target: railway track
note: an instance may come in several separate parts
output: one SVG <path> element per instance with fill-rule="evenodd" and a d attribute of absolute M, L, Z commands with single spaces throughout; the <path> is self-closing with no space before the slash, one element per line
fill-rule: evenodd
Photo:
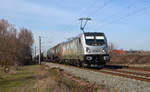
<path fill-rule="evenodd" d="M 65 71 L 66 71 L 74 76 L 82 78 L 89 81 L 89 82 L 98 84 L 105 85 L 106 88 L 109 88 L 110 92 L 129 92 L 150 92 L 150 70 L 149 72 L 147 68 L 145 72 L 143 69 L 139 68 L 134 68 L 118 66 L 114 66 L 110 67 L 111 66 L 106 66 L 102 69 L 95 68 L 94 66 L 91 68 L 84 68 L 78 67 L 67 65 L 51 63 L 49 64 L 45 64 L 48 65 L 51 67 L 57 67 L 63 69 Z"/>
<path fill-rule="evenodd" d="M 91 69 L 87 68 L 83 68 L 86 70 L 90 70 L 91 71 L 103 73 L 115 76 L 120 76 L 121 77 L 133 79 L 147 82 L 150 82 L 150 70 L 142 68 L 134 68 L 128 67 L 122 68 L 124 67 L 120 68 L 114 66 L 114 68 L 110 68 L 106 67 L 102 69 L 97 69 L 89 68 Z"/>
<path fill-rule="evenodd" d="M 131 71 L 118 70 L 104 69 L 103 70 L 97 71 L 95 72 L 100 72 L 113 75 L 116 76 L 118 76 L 128 78 L 142 81 L 149 82 L 150 82 L 150 74 L 148 74 L 141 72 L 139 72 L 135 71 L 137 72 Z"/>
<path fill-rule="evenodd" d="M 140 67 L 136 66 L 138 67 L 133 66 L 135 67 L 130 66 L 118 65 L 106 65 L 105 69 L 106 68 L 111 69 L 121 69 L 132 70 L 145 72 L 148 71 L 146 72 L 150 72 L 150 66 L 149 68 L 145 67 L 147 68 L 143 67 Z"/>
<path fill-rule="evenodd" d="M 150 82 L 150 69 L 143 68 L 139 68 L 137 67 L 138 68 L 133 67 L 135 68 L 130 67 L 118 66 L 112 66 L 112 64 L 110 68 L 110 66 L 106 66 L 102 69 L 94 68 L 95 67 L 89 68 L 83 68 L 74 66 L 66 65 L 62 65 L 65 66 L 73 68 L 77 68 L 82 70 L 86 70 L 96 72 L 107 74 L 115 76 L 119 76 L 120 77 L 132 79 L 146 82 Z"/>

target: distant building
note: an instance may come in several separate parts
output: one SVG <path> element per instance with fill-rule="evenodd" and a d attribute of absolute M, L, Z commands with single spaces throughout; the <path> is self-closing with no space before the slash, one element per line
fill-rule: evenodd
<path fill-rule="evenodd" d="M 140 50 L 128 50 L 130 51 L 125 51 L 129 54 L 141 54 L 146 53 L 144 51 Z"/>
<path fill-rule="evenodd" d="M 112 50 L 111 53 L 114 54 L 124 55 L 128 54 L 126 51 L 122 50 Z"/>

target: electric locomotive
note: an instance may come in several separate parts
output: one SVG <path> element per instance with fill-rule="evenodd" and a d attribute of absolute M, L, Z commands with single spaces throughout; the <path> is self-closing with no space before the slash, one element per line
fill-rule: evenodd
<path fill-rule="evenodd" d="M 55 62 L 69 64 L 79 66 L 89 66 L 93 65 L 102 66 L 109 62 L 110 58 L 108 53 L 108 49 L 107 40 L 105 34 L 101 32 L 85 32 L 80 35 L 76 37 L 71 40 L 61 43 L 48 50 L 46 56 L 47 54 L 48 58 Z"/>

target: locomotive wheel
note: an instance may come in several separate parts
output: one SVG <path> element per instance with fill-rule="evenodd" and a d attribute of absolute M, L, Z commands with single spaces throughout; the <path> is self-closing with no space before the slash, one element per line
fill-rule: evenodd
<path fill-rule="evenodd" d="M 91 66 L 91 64 L 87 64 L 87 68 L 90 68 Z"/>
<path fill-rule="evenodd" d="M 100 69 L 104 68 L 105 65 L 97 65 L 97 68 Z"/>
<path fill-rule="evenodd" d="M 79 63 L 79 67 L 82 67 L 82 63 Z"/>

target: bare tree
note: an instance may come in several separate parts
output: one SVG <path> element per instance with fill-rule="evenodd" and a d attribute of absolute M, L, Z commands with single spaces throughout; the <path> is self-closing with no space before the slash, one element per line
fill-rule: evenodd
<path fill-rule="evenodd" d="M 1 46 L 0 51 L 0 61 L 2 66 L 3 66 L 7 63 L 8 59 L 7 61 L 8 57 L 7 58 L 8 54 L 7 56 L 8 52 L 8 48 L 7 50 L 8 46 L 8 28 L 9 26 L 8 21 L 7 21 L 3 19 L 0 21 L 0 48 Z"/>
<path fill-rule="evenodd" d="M 1 20 L 0 21 L 0 62 L 1 66 L 8 67 L 8 65 L 15 65 L 20 63 L 24 64 L 27 61 L 31 61 L 32 58 L 31 54 L 32 52 L 31 48 L 34 41 L 33 38 L 32 32 L 31 32 L 27 29 L 26 28 L 22 28 L 20 32 L 18 34 L 17 30 L 13 24 L 8 23 L 8 21 L 3 19 Z"/>
<path fill-rule="evenodd" d="M 24 61 L 23 59 L 24 63 L 26 63 L 30 60 L 32 59 L 32 53 L 31 55 L 32 51 L 32 46 L 34 41 L 33 37 L 32 32 L 29 32 L 31 31 L 25 28 L 21 28 L 21 30 L 18 37 L 21 43 L 21 47 L 22 47 L 21 51 L 23 55 L 24 59 L 23 57 Z"/>
<path fill-rule="evenodd" d="M 1 42 L 0 47 L 1 47 L 0 50 L 0 58 L 1 56 L 0 61 L 1 65 L 5 67 L 3 68 L 7 68 L 9 64 L 10 64 L 14 63 L 12 61 L 14 57 L 13 58 L 14 53 L 11 52 L 14 52 L 14 45 L 12 40 L 15 40 L 16 38 L 16 28 L 15 30 L 14 25 L 7 23 L 9 22 L 3 19 L 1 20 L 0 21 L 0 44 Z"/>

